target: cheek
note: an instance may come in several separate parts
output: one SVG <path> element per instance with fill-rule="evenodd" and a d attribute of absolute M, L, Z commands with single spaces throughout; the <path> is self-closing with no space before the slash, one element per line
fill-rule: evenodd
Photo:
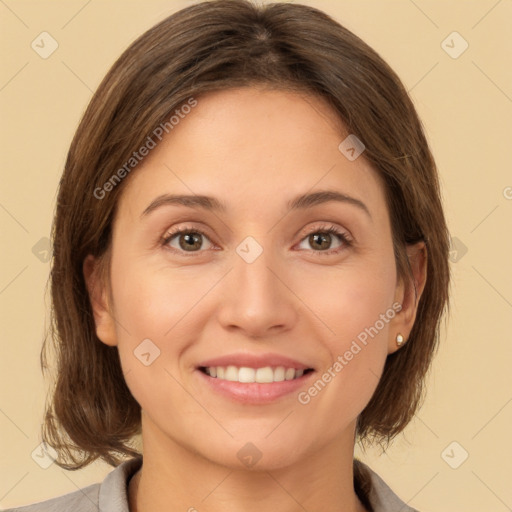
<path fill-rule="evenodd" d="M 193 320 L 197 321 L 197 315 L 190 314 L 205 296 L 215 282 L 211 273 L 187 272 L 187 269 L 167 269 L 142 265 L 132 265 L 128 268 L 121 265 L 112 274 L 112 280 L 114 289 L 116 318 L 125 329 L 118 328 L 121 343 L 126 337 L 127 330 L 134 343 L 137 339 L 152 338 L 168 345 L 168 340 L 176 337 L 176 333 Z"/>
<path fill-rule="evenodd" d="M 143 408 L 152 409 L 152 404 L 165 409 L 171 393 L 175 395 L 173 401 L 179 400 L 182 391 L 174 376 L 178 381 L 182 381 L 180 362 L 191 340 L 198 339 L 209 316 L 200 314 L 202 301 L 218 280 L 212 273 L 189 272 L 185 269 L 165 269 L 160 266 L 152 267 L 141 262 L 123 260 L 112 266 L 111 278 L 115 303 L 116 329 L 120 359 L 127 384 L 135 398 Z M 181 407 L 187 408 L 186 404 L 182 402 Z"/>
<path fill-rule="evenodd" d="M 299 397 L 299 402 L 307 407 L 315 408 L 319 418 L 329 415 L 332 420 L 331 427 L 333 431 L 349 419 L 355 419 L 366 406 L 377 386 L 387 356 L 390 325 L 396 313 L 392 307 L 395 291 L 395 273 L 389 271 L 390 266 L 377 262 L 372 265 L 346 267 L 341 271 L 332 274 L 329 279 L 322 279 L 323 287 L 311 287 L 311 292 L 308 296 L 308 303 L 324 324 L 321 337 L 328 354 L 325 367 L 319 369 L 317 381 Z"/>
<path fill-rule="evenodd" d="M 396 277 L 394 272 L 390 271 L 392 264 L 387 264 L 382 257 L 379 261 L 349 264 L 327 272 L 321 269 L 301 272 L 295 279 L 296 289 L 300 290 L 298 295 L 305 298 L 305 302 L 312 312 L 324 325 L 322 337 L 327 343 L 333 354 L 343 353 L 346 346 L 360 335 L 364 339 L 364 333 L 378 322 L 377 328 L 384 336 L 389 328 L 388 322 L 381 323 L 382 314 L 387 321 L 393 317 L 392 305 L 394 300 Z"/>

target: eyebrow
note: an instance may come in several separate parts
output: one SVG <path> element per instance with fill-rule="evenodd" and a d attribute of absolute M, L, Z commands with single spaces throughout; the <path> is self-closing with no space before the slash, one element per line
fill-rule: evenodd
<path fill-rule="evenodd" d="M 172 205 L 179 205 L 194 208 L 198 208 L 215 212 L 226 212 L 227 208 L 224 203 L 213 197 L 201 195 L 181 195 L 163 194 L 154 199 L 141 214 L 141 218 L 145 217 L 155 210 L 163 206 Z M 372 217 L 367 206 L 360 200 L 334 190 L 323 190 L 298 196 L 287 202 L 287 207 L 289 211 L 296 210 L 301 210 L 329 202 L 335 201 L 349 204 L 355 206 L 366 213 L 371 219 Z"/>

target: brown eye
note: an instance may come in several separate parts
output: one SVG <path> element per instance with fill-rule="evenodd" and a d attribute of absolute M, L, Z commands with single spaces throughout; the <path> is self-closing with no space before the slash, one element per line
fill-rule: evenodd
<path fill-rule="evenodd" d="M 201 235 L 196 233 L 187 233 L 179 236 L 178 238 L 180 247 L 185 251 L 191 250 L 200 249 L 202 245 Z"/>
<path fill-rule="evenodd" d="M 164 239 L 164 245 L 168 245 L 174 249 L 186 252 L 200 252 L 204 244 L 204 239 L 209 240 L 205 234 L 199 231 L 187 230 L 180 230 L 169 234 Z M 178 246 L 174 243 L 178 241 Z"/>
<path fill-rule="evenodd" d="M 321 250 L 325 250 L 330 249 L 331 241 L 332 243 L 332 238 L 330 234 L 310 234 L 308 240 L 311 247 L 320 249 Z"/>
<path fill-rule="evenodd" d="M 351 242 L 346 234 L 332 225 L 331 227 L 317 229 L 305 237 L 301 242 L 300 248 L 309 249 L 321 255 L 326 255 L 340 252 L 343 248 L 351 245 Z M 302 247 L 302 244 L 307 243 L 310 247 Z M 337 244 L 333 247 L 333 243 Z"/>

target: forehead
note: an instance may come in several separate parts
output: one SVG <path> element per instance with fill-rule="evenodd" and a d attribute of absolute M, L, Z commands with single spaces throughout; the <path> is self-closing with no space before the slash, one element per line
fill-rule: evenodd
<path fill-rule="evenodd" d="M 383 202 L 383 187 L 378 174 L 362 156 L 351 162 L 339 149 L 340 143 L 349 135 L 336 113 L 323 99 L 310 94 L 256 87 L 245 87 L 209 93 L 197 98 L 197 106 L 189 113 L 185 115 L 137 167 L 130 176 L 120 200 L 120 210 L 127 206 L 132 210 L 141 212 L 146 206 L 143 202 L 165 192 L 212 195 L 221 199 L 226 203 L 243 209 L 257 204 L 260 208 L 271 200 L 284 202 L 313 188 L 323 189 L 334 188 L 374 203 Z"/>

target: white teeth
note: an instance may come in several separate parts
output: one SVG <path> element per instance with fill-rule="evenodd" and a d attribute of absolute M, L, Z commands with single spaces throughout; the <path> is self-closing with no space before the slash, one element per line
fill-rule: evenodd
<path fill-rule="evenodd" d="M 294 379 L 295 375 L 295 369 L 291 368 L 287 368 L 285 374 L 285 378 L 286 380 L 290 380 Z"/>
<path fill-rule="evenodd" d="M 259 383 L 272 383 L 274 380 L 274 373 L 271 367 L 264 367 L 262 368 L 258 368 L 256 371 L 255 381 Z"/>
<path fill-rule="evenodd" d="M 226 369 L 224 376 L 224 379 L 230 381 L 238 381 L 238 369 L 234 366 L 228 366 Z"/>
<path fill-rule="evenodd" d="M 232 365 L 225 367 L 220 366 L 214 367 L 208 367 L 204 370 L 209 376 L 229 381 L 245 383 L 264 383 L 281 382 L 287 380 L 292 380 L 301 377 L 304 373 L 303 369 L 297 370 L 293 368 L 286 368 L 282 366 L 273 368 L 269 366 L 260 368 L 238 367 Z"/>
<path fill-rule="evenodd" d="M 285 368 L 281 366 L 274 369 L 274 379 L 272 379 L 276 382 L 280 382 L 285 380 Z"/>
<path fill-rule="evenodd" d="M 250 383 L 255 382 L 256 370 L 252 368 L 243 367 L 238 370 L 238 380 L 239 382 Z"/>

